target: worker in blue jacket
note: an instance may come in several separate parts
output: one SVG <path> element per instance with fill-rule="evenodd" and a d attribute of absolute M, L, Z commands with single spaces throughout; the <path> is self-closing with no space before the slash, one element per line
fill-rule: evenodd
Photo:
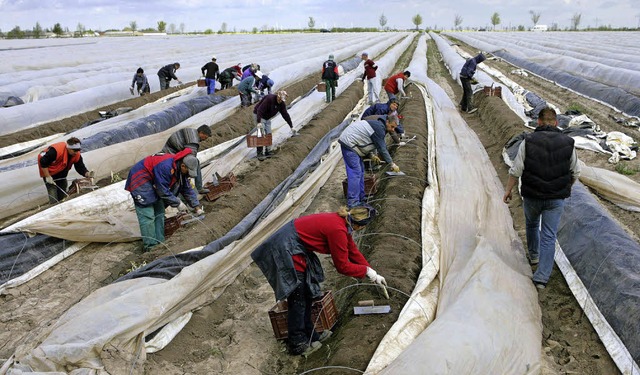
<path fill-rule="evenodd" d="M 176 154 L 162 153 L 149 156 L 135 164 L 131 169 L 126 182 L 125 189 L 131 193 L 139 223 L 144 248 L 147 252 L 154 246 L 164 241 L 164 227 L 165 205 L 176 207 L 180 211 L 187 211 L 187 206 L 177 197 L 180 193 L 192 208 L 196 208 L 196 216 L 203 213 L 196 195 L 189 181 L 189 177 L 196 177 L 198 164 L 195 156 L 191 154 L 191 149 L 187 148 Z"/>
<path fill-rule="evenodd" d="M 362 120 L 376 120 L 381 116 L 396 115 L 399 119 L 401 118 L 397 112 L 399 105 L 397 99 L 393 98 L 395 99 L 391 99 L 386 103 L 377 103 L 371 106 L 365 110 L 361 117 Z M 389 133 L 393 139 L 394 143 L 399 143 L 402 136 L 404 136 L 405 131 L 401 123 L 399 121 L 394 131 Z"/>
<path fill-rule="evenodd" d="M 460 79 L 463 89 L 463 95 L 460 104 L 461 110 L 468 113 L 474 113 L 478 109 L 472 106 L 473 92 L 471 84 L 476 71 L 477 65 L 486 60 L 486 57 L 480 52 L 478 55 L 474 57 L 467 60 L 463 66 L 461 70 L 459 75 Z"/>

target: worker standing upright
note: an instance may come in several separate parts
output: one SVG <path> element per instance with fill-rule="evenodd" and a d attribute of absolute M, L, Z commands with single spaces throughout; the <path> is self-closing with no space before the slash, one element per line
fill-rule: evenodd
<path fill-rule="evenodd" d="M 471 85 L 474 80 L 474 76 L 476 72 L 477 65 L 486 60 L 486 57 L 481 53 L 476 56 L 467 60 L 461 69 L 459 76 L 463 90 L 463 95 L 460 104 L 461 110 L 470 114 L 476 112 L 477 108 L 473 106 L 473 90 Z"/>
<path fill-rule="evenodd" d="M 364 73 L 362 77 L 363 80 L 366 80 L 367 84 L 368 94 L 368 104 L 372 105 L 379 102 L 379 97 L 377 89 L 377 84 L 376 71 L 378 67 L 373 60 L 369 59 L 369 56 L 367 52 L 362 52 L 361 59 L 365 61 L 364 64 Z"/>
<path fill-rule="evenodd" d="M 328 60 L 323 63 L 322 72 L 322 78 L 326 86 L 326 102 L 329 103 L 334 100 L 336 95 L 335 93 L 338 82 L 339 76 L 338 71 L 338 67 L 334 60 L 334 55 L 332 54 L 328 56 Z"/>
<path fill-rule="evenodd" d="M 217 78 L 218 80 L 219 71 L 219 67 L 216 61 L 216 56 L 213 56 L 210 62 L 204 65 L 201 69 L 202 75 L 205 76 L 205 82 L 207 86 L 207 94 L 211 94 L 215 93 L 215 87 Z"/>

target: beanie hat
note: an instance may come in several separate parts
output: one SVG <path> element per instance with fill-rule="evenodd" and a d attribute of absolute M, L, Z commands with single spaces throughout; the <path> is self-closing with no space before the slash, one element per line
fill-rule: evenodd
<path fill-rule="evenodd" d="M 334 60 L 334 56 L 335 55 L 331 54 L 328 56 L 328 60 Z"/>

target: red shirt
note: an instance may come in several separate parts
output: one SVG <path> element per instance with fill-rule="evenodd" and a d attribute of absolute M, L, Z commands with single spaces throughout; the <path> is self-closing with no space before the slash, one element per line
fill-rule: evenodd
<path fill-rule="evenodd" d="M 376 71 L 378 67 L 377 66 L 373 60 L 369 59 L 367 59 L 364 64 L 364 71 L 367 79 L 371 79 L 376 77 Z"/>
<path fill-rule="evenodd" d="M 294 220 L 294 225 L 299 236 L 307 251 L 313 251 L 323 254 L 330 254 L 337 271 L 344 275 L 359 278 L 363 278 L 366 274 L 366 270 L 369 264 L 358 249 L 352 237 L 348 232 L 345 218 L 341 217 L 336 213 L 319 213 L 298 218 Z M 306 258 L 302 255 L 293 255 L 295 270 L 304 272 L 306 268 Z"/>

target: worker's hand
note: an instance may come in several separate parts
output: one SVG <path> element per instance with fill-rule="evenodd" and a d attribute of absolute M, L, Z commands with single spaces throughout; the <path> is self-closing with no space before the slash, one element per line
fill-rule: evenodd
<path fill-rule="evenodd" d="M 94 178 L 95 176 L 95 171 L 91 170 L 92 171 L 88 171 L 85 175 L 86 178 Z"/>
<path fill-rule="evenodd" d="M 179 80 L 177 81 L 178 85 L 182 85 L 183 83 L 183 82 Z"/>
<path fill-rule="evenodd" d="M 511 191 L 506 191 L 503 197 L 503 202 L 508 204 L 512 198 L 512 194 Z"/>
<path fill-rule="evenodd" d="M 472 78 L 470 81 L 470 83 L 474 85 L 477 84 L 478 84 L 478 80 L 476 78 Z"/>
<path fill-rule="evenodd" d="M 395 172 L 397 172 L 395 173 L 400 172 L 400 167 L 398 166 L 394 163 L 393 162 L 390 166 L 391 171 Z"/>
<path fill-rule="evenodd" d="M 291 129 L 291 137 L 295 137 L 299 136 L 299 132 L 296 130 L 292 128 Z"/>
<path fill-rule="evenodd" d="M 375 165 L 379 165 L 381 163 L 381 159 L 376 155 L 372 155 L 370 158 L 372 163 Z"/>
<path fill-rule="evenodd" d="M 256 127 L 259 130 L 264 130 L 264 126 L 261 122 L 257 124 Z"/>
<path fill-rule="evenodd" d="M 188 210 L 188 209 L 187 205 L 183 202 L 181 201 L 178 206 L 177 208 L 179 212 L 187 212 Z"/>
<path fill-rule="evenodd" d="M 131 85 L 130 90 L 131 95 L 134 95 L 134 87 L 132 86 Z"/>
<path fill-rule="evenodd" d="M 196 207 L 194 213 L 197 216 L 203 215 L 204 214 L 204 210 L 203 207 Z"/>
<path fill-rule="evenodd" d="M 54 185 L 55 184 L 54 180 L 52 176 L 47 176 L 45 177 L 45 181 L 47 184 L 51 184 Z"/>
<path fill-rule="evenodd" d="M 367 267 L 367 271 L 366 274 L 369 279 L 371 282 L 381 286 L 387 286 L 387 284 L 385 278 L 379 275 L 378 275 L 376 271 L 369 267 Z"/>

